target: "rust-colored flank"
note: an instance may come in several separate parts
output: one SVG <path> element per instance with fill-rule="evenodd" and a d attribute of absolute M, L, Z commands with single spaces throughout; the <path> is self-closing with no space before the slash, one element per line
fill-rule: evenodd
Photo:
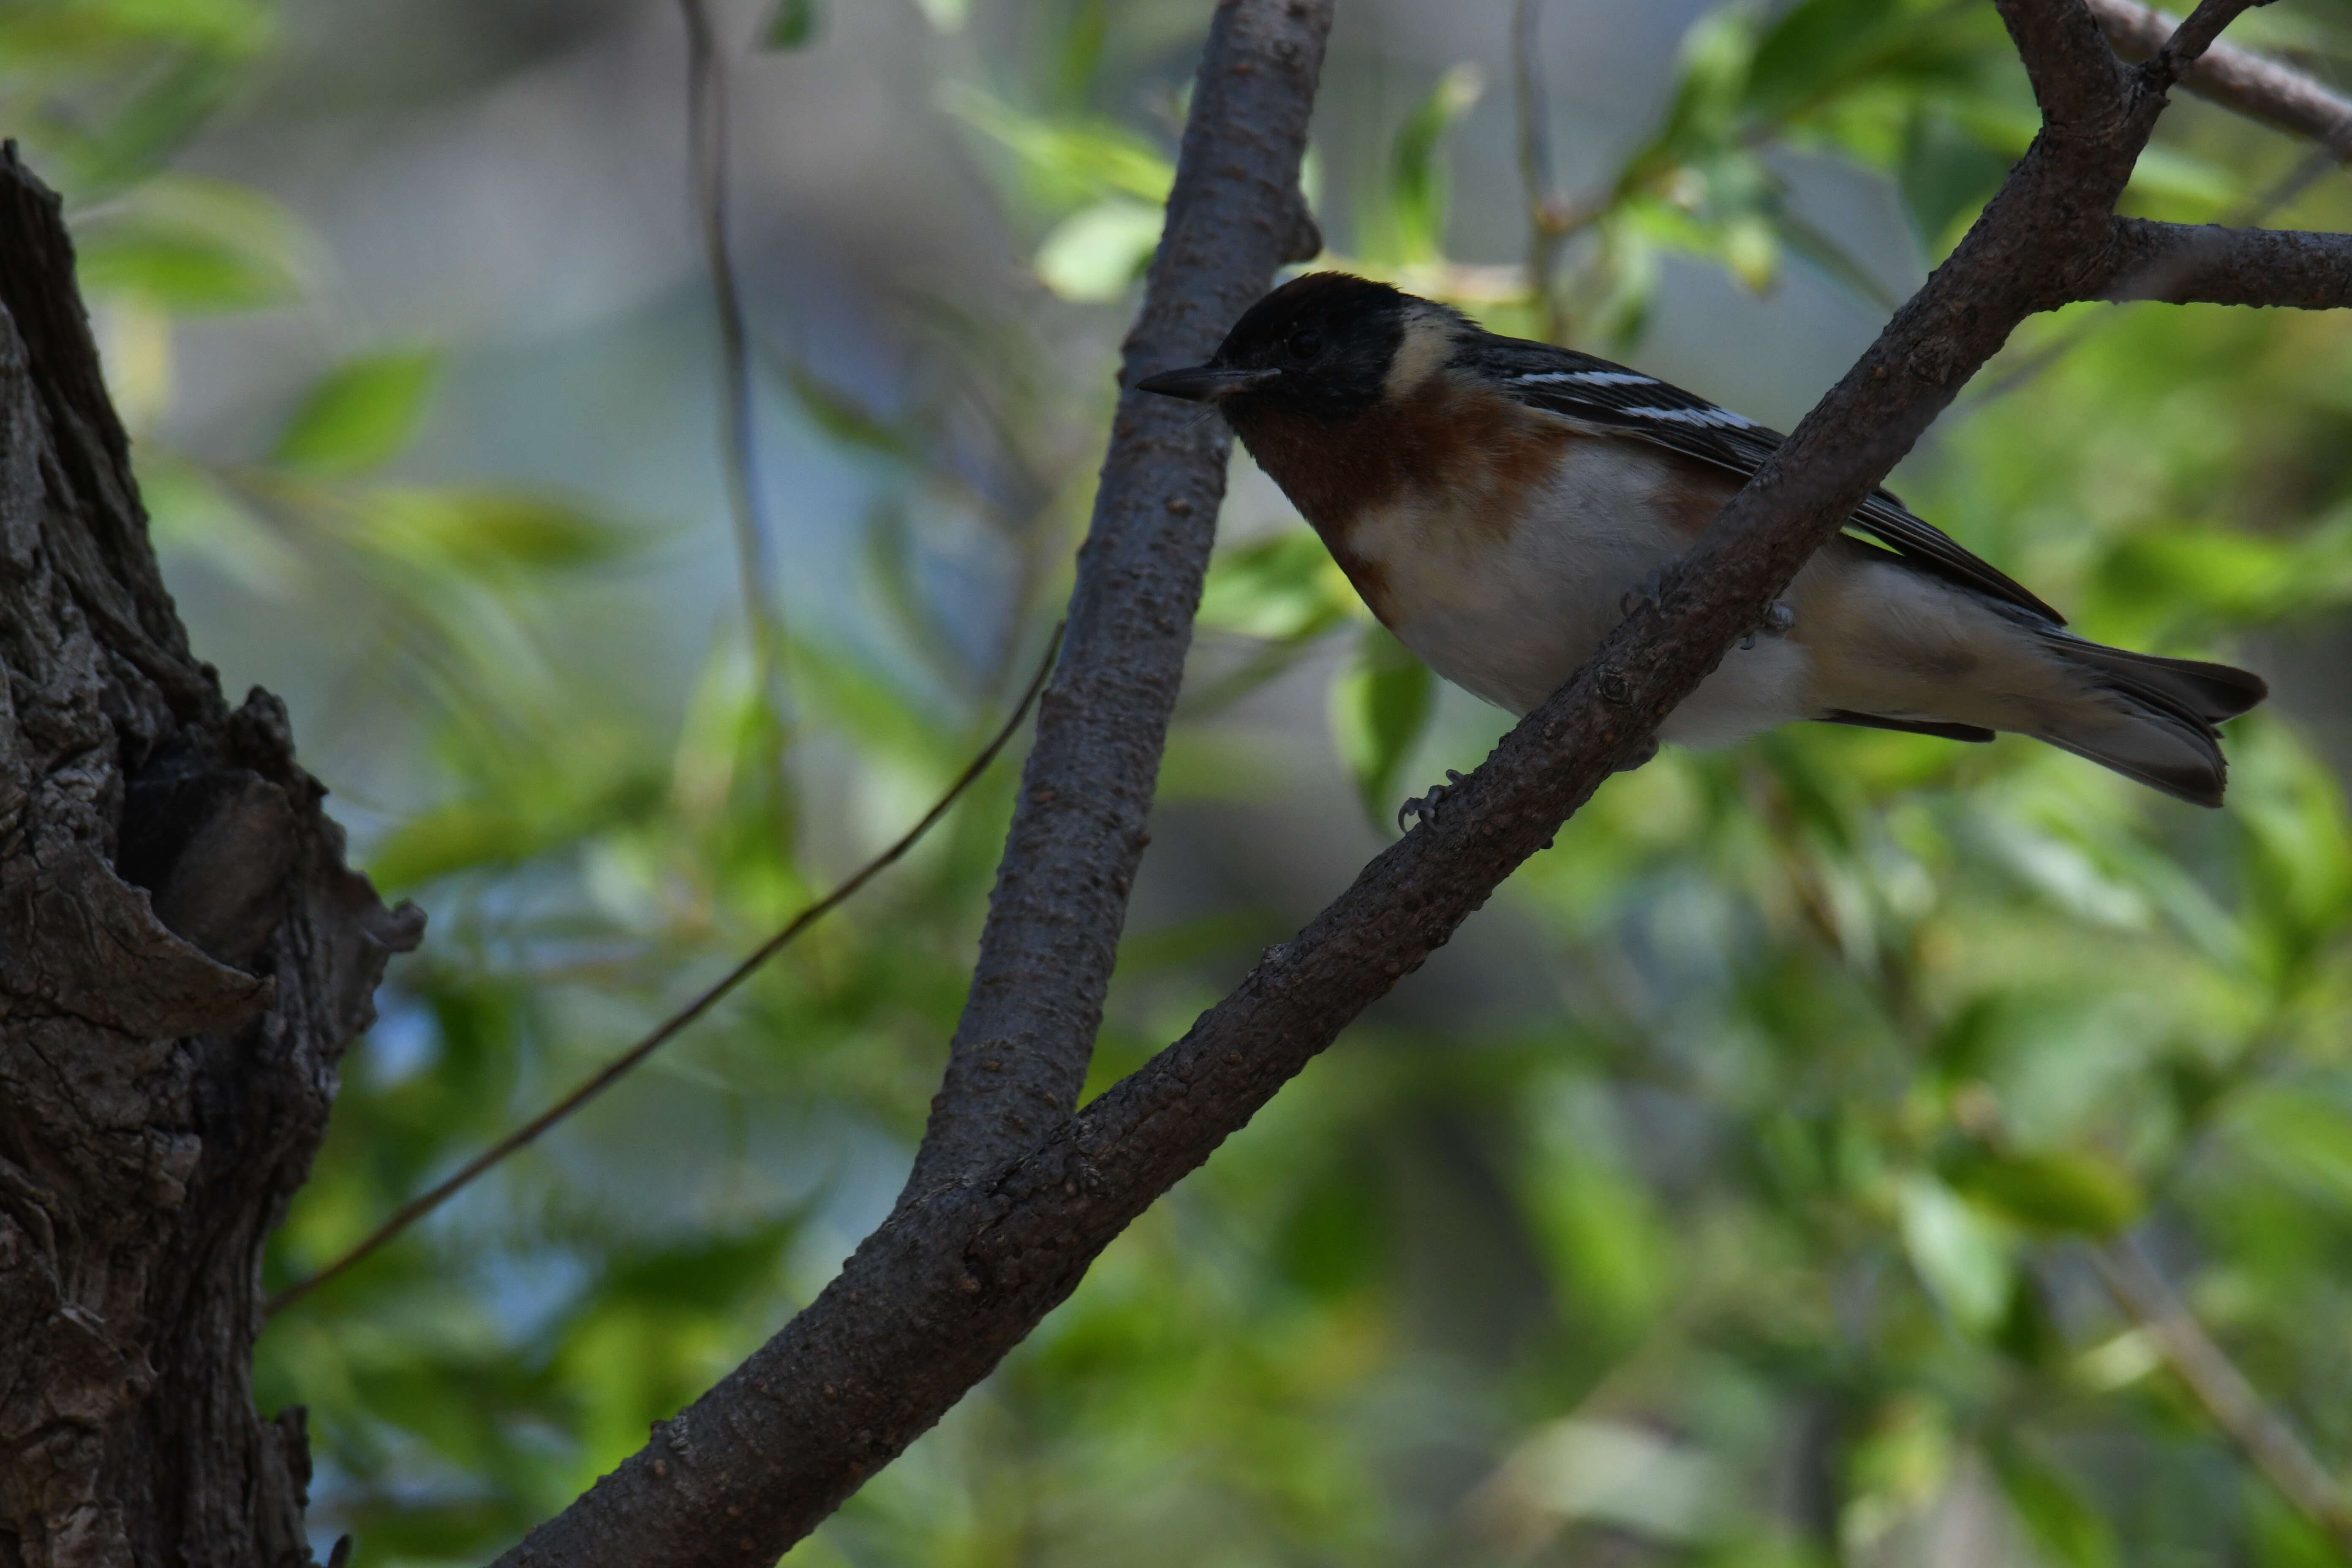
<path fill-rule="evenodd" d="M 1660 486 L 1657 494 L 1663 505 L 1662 517 L 1674 531 L 1695 542 L 1744 485 L 1745 478 L 1705 462 L 1660 448 L 1654 452 L 1654 461 L 1674 476 L 1672 482 Z"/>

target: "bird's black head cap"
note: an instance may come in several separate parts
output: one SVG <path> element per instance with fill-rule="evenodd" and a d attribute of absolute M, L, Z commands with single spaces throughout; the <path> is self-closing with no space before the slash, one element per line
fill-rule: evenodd
<path fill-rule="evenodd" d="M 1303 275 L 1271 291 L 1243 314 L 1208 364 L 1154 376 L 1139 384 L 1141 389 L 1226 405 L 1229 414 L 1244 414 L 1254 408 L 1294 411 L 1333 421 L 1354 417 L 1377 405 L 1413 315 L 1440 309 L 1387 285 L 1340 272 Z"/>

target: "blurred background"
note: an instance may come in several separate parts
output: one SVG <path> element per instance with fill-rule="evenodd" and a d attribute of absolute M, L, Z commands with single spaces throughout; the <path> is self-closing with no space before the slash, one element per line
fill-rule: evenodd
<path fill-rule="evenodd" d="M 2352 329 L 2341 316 L 2087 306 L 2030 323 L 1896 476 L 1913 506 L 2115 643 L 2251 663 L 2281 695 L 2231 731 L 2231 805 L 2205 815 L 2023 740 L 1979 748 L 1817 725 L 1622 774 L 1441 953 L 1129 1234 L 999 1373 L 786 1561 L 815 1565 L 1663 1564 L 2287 1568 L 2342 1561 L 2326 1521 L 2276 1490 L 2105 1282 L 2118 1268 L 2161 1277 L 2325 1466 L 2352 1458 L 2352 847 L 2344 804 L 2352 590 Z M 0 125 L 65 199 L 171 585 L 226 688 L 278 690 L 364 868 L 433 919 L 349 1059 L 331 1140 L 275 1247 L 272 1288 L 295 1282 L 627 1042 L 923 811 L 1026 684 L 1066 591 L 1208 0 L 714 0 L 765 554 L 752 579 L 773 636 L 752 637 L 722 447 L 721 347 L 689 169 L 687 26 L 668 0 L 10 0 L 0 5 Z M 1008 758 L 912 857 L 644 1069 L 383 1253 L 274 1319 L 261 1345 L 260 1404 L 310 1406 L 319 1543 L 352 1531 L 363 1565 L 478 1562 L 568 1500 L 809 1299 L 896 1195 L 945 1058 L 1017 773 Z M 2035 127 L 2022 73 L 1982 1 L 1341 0 L 1309 161 L 1332 263 L 1454 300 L 1502 331 L 1558 335 L 1790 426 L 1956 238 Z M 1435 684 L 1373 626 L 1279 494 L 1241 457 L 1095 1072 L 1097 1089 L 1171 1039 L 1390 838 L 1398 802 L 1485 753 L 1506 717 Z M 2129 202 L 2158 216 L 2352 228 L 2352 189 L 2305 146 L 2188 100 L 2170 112 Z M 2352 58 L 2341 0 L 2286 0 L 2232 30 L 2335 81 Z"/>

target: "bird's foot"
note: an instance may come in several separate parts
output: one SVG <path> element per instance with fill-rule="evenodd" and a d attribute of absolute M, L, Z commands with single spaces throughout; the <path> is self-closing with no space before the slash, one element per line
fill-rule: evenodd
<path fill-rule="evenodd" d="M 1743 651 L 1754 649 L 1759 635 L 1776 638 L 1785 636 L 1797 624 L 1794 609 L 1785 602 L 1776 601 L 1768 611 L 1762 625 L 1758 630 L 1744 637 L 1738 646 Z"/>
<path fill-rule="evenodd" d="M 1625 593 L 1620 599 L 1621 615 L 1631 616 L 1639 608 L 1645 606 L 1654 609 L 1661 607 L 1669 569 L 1666 565 L 1651 569 L 1639 586 Z"/>
<path fill-rule="evenodd" d="M 1436 820 L 1442 801 L 1464 778 L 1458 771 L 1449 769 L 1446 773 L 1447 784 L 1432 786 L 1425 795 L 1410 798 L 1400 806 L 1397 816 L 1400 833 L 1409 833 L 1415 826 Z"/>

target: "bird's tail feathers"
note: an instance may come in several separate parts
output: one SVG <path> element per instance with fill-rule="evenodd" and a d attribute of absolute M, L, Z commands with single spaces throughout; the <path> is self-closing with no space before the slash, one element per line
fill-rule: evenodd
<path fill-rule="evenodd" d="M 2252 672 L 2217 663 L 2162 657 L 2104 646 L 2064 632 L 2048 637 L 2064 658 L 2102 671 L 2121 689 L 2171 709 L 2189 721 L 2213 725 L 2247 711 L 2269 697 L 2267 683 Z"/>
<path fill-rule="evenodd" d="M 2086 697 L 2042 730 L 2039 738 L 2176 797 L 2209 807 L 2221 805 L 2228 773 L 2214 725 L 2250 710 L 2267 696 L 2267 684 L 2257 675 L 2225 665 L 2147 655 L 2095 643 L 2053 628 L 2044 633 L 2045 647 L 2086 679 Z"/>

